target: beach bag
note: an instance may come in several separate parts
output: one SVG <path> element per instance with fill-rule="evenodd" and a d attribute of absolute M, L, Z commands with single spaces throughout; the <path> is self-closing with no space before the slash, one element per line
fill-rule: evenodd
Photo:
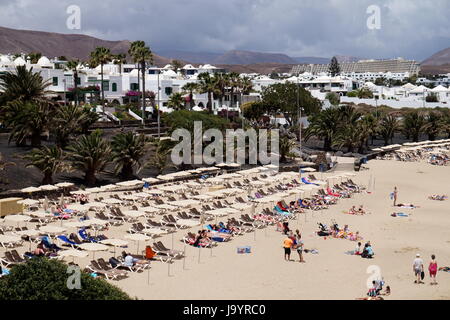
<path fill-rule="evenodd" d="M 421 280 L 423 280 L 425 276 L 425 272 L 423 270 L 421 273 Z"/>

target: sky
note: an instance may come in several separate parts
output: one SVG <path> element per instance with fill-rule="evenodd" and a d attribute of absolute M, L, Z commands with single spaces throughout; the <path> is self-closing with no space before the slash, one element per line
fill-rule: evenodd
<path fill-rule="evenodd" d="M 282 53 L 295 57 L 313 56 L 318 57 L 330 57 L 334 55 L 342 55 L 375 59 L 400 57 L 421 61 L 433 54 L 450 46 L 450 0 L 158 0 L 93 0 L 0 0 L 0 26 L 21 29 L 66 33 L 79 33 L 110 40 L 144 40 L 156 54 L 160 50 L 176 50 L 196 52 L 222 52 L 230 50 L 243 50 Z M 74 19 L 74 11 L 66 12 L 71 5 L 79 9 L 79 20 Z"/>

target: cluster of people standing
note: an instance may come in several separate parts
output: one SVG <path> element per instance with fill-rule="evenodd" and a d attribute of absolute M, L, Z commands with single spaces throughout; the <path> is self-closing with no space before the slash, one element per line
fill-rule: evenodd
<path fill-rule="evenodd" d="M 301 235 L 298 229 L 296 230 L 295 234 L 287 228 L 284 233 L 288 236 L 283 240 L 284 253 L 284 257 L 286 261 L 292 261 L 290 257 L 292 249 L 296 250 L 299 256 L 299 262 L 304 264 L 305 260 L 303 258 L 304 244 L 301 238 Z"/>

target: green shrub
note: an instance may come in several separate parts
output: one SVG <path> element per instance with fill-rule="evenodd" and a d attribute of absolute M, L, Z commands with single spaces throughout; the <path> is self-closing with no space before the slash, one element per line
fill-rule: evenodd
<path fill-rule="evenodd" d="M 130 298 L 126 293 L 103 279 L 95 278 L 84 272 L 80 273 L 81 289 L 68 289 L 67 282 L 72 273 L 67 273 L 68 266 L 62 262 L 48 259 L 49 258 L 33 258 L 29 262 L 11 267 L 10 274 L 0 278 L 0 300 L 129 300 Z"/>

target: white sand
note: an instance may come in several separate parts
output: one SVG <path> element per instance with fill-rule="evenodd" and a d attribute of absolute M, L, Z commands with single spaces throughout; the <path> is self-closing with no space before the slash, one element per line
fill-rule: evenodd
<path fill-rule="evenodd" d="M 438 272 L 436 286 L 429 285 L 428 272 L 423 285 L 413 284 L 412 262 L 417 252 L 421 253 L 427 269 L 431 254 L 436 254 L 439 266 L 450 266 L 449 246 L 450 242 L 450 201 L 432 201 L 427 199 L 430 194 L 450 194 L 450 168 L 432 166 L 425 163 L 409 163 L 375 160 L 366 165 L 370 170 L 361 171 L 354 180 L 367 186 L 371 174 L 375 179 L 375 191 L 371 194 L 357 194 L 351 199 L 340 200 L 338 204 L 322 212 L 307 213 L 307 223 L 302 215 L 298 224 L 303 236 L 306 248 L 316 248 L 320 254 L 305 254 L 306 264 L 299 263 L 297 253 L 293 252 L 292 256 L 297 262 L 284 262 L 282 245 L 283 235 L 271 227 L 266 231 L 257 229 L 256 242 L 253 234 L 237 237 L 229 243 L 223 243 L 211 253 L 209 249 L 202 249 L 200 265 L 198 261 L 198 249 L 187 246 L 186 271 L 181 260 L 171 266 L 171 277 L 167 276 L 167 264 L 154 263 L 150 273 L 150 285 L 147 284 L 147 274 L 133 274 L 130 278 L 114 283 L 136 297 L 146 299 L 352 299 L 365 296 L 367 291 L 366 282 L 370 274 L 365 273 L 369 265 L 378 265 L 387 285 L 391 286 L 392 294 L 386 299 L 450 299 L 450 273 Z M 352 231 L 360 231 L 365 241 L 370 240 L 376 255 L 374 259 L 365 259 L 343 253 L 356 247 L 356 243 L 347 240 L 335 239 L 324 240 L 314 234 L 320 221 L 330 224 L 333 218 L 342 226 L 347 223 Z M 399 190 L 399 202 L 412 203 L 422 207 L 414 210 L 393 208 L 389 195 L 395 185 Z M 341 210 L 348 210 L 351 206 L 361 204 L 372 213 L 361 216 L 344 215 Z M 252 245 L 252 253 L 247 255 L 237 255 L 236 246 Z M 404 212 L 412 215 L 407 218 L 389 216 L 393 212 Z M 171 235 L 162 239 L 167 245 L 171 244 Z M 183 249 L 183 244 L 176 240 L 174 248 Z M 290 223 L 291 227 L 298 227 L 296 221 Z"/>
<path fill-rule="evenodd" d="M 386 299 L 450 299 L 450 273 L 438 272 L 437 279 L 439 285 L 431 287 L 427 271 L 424 285 L 413 284 L 412 262 L 417 252 L 421 253 L 427 270 L 431 254 L 436 254 L 438 266 L 450 266 L 449 246 L 450 242 L 450 201 L 433 201 L 427 199 L 430 194 L 450 194 L 450 168 L 432 166 L 425 163 L 409 163 L 373 160 L 365 166 L 371 169 L 362 171 L 352 180 L 367 186 L 371 175 L 375 178 L 375 191 L 371 194 L 356 194 L 350 199 L 339 200 L 338 204 L 320 212 L 307 211 L 307 223 L 303 214 L 299 220 L 290 222 L 291 229 L 300 228 L 306 248 L 319 250 L 319 254 L 304 254 L 306 264 L 299 263 L 297 253 L 293 252 L 290 258 L 295 258 L 295 262 L 284 262 L 282 245 L 283 235 L 275 230 L 275 226 L 256 231 L 256 241 L 253 233 L 235 237 L 231 242 L 219 244 L 211 253 L 210 249 L 201 249 L 200 264 L 198 260 L 199 249 L 187 246 L 186 270 L 183 270 L 183 261 L 176 260 L 170 267 L 171 276 L 168 276 L 168 264 L 154 261 L 150 273 L 130 273 L 130 278 L 111 282 L 122 288 L 132 296 L 142 299 L 351 299 L 365 296 L 367 291 L 366 282 L 370 275 L 366 271 L 370 265 L 379 266 L 387 285 L 391 286 L 392 294 Z M 331 225 L 331 219 L 335 219 L 342 228 L 347 223 L 352 231 L 359 231 L 364 238 L 363 243 L 370 239 L 376 257 L 372 260 L 344 254 L 356 247 L 356 242 L 340 239 L 330 239 L 324 240 L 316 235 L 317 221 Z M 393 208 L 389 195 L 395 185 L 399 191 L 399 202 L 412 203 L 422 207 L 414 210 Z M 354 205 L 361 204 L 372 213 L 361 216 L 354 216 L 341 213 Z M 114 227 L 104 233 L 109 237 L 123 237 L 128 227 Z M 180 239 L 188 231 L 180 230 L 174 236 L 175 249 L 183 250 L 184 246 Z M 236 254 L 236 246 L 252 245 L 252 254 Z M 172 234 L 159 238 L 169 248 L 172 242 Z M 394 211 L 412 214 L 407 218 L 390 216 Z M 90 257 L 76 260 L 83 267 L 89 263 Z M 112 253 L 102 252 L 95 256 L 109 258 Z M 136 252 L 135 244 L 131 243 L 127 251 Z M 200 228 L 191 228 L 192 233 Z M 149 275 L 151 284 L 146 283 Z"/>

